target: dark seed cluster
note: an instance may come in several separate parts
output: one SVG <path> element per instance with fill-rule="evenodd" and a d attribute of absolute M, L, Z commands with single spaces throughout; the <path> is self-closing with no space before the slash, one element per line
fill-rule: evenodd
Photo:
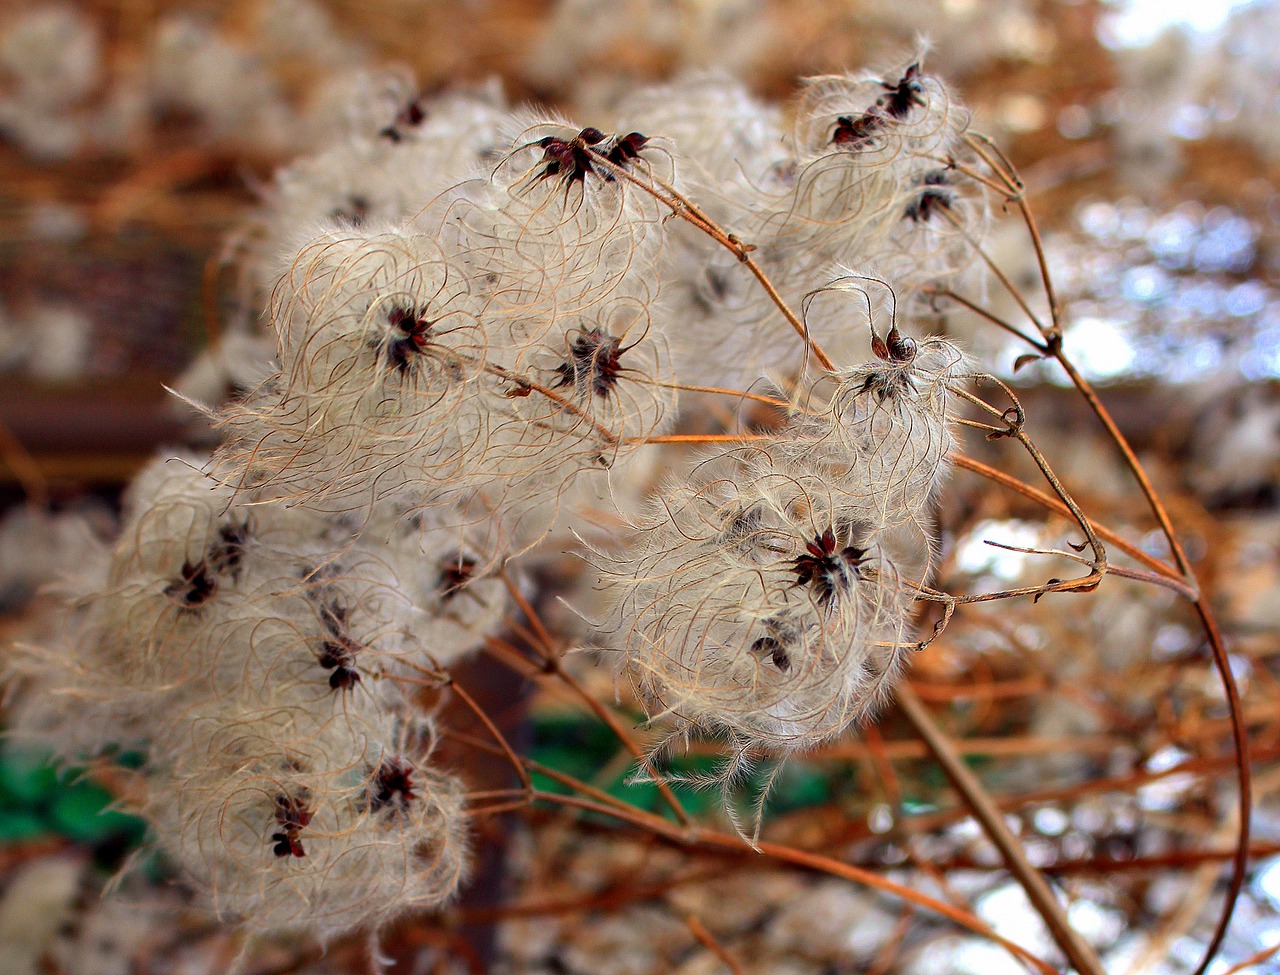
<path fill-rule="evenodd" d="M 424 312 L 397 307 L 391 310 L 388 317 L 390 336 L 386 345 L 386 358 L 388 367 L 395 370 L 402 376 L 411 370 L 417 357 L 422 353 L 428 344 L 432 327 L 434 322 L 426 318 Z"/>
<path fill-rule="evenodd" d="M 585 185 L 585 179 L 588 174 L 599 174 L 607 183 L 615 177 L 607 169 L 599 167 L 601 157 L 619 168 L 628 168 L 637 158 L 650 139 L 641 133 L 633 132 L 621 137 L 616 137 L 607 148 L 602 148 L 611 138 L 597 128 L 587 126 L 570 140 L 552 136 L 545 137 L 537 143 L 544 151 L 543 160 L 545 164 L 539 176 L 540 180 L 558 177 L 565 183 L 566 191 L 575 182 Z"/>
<path fill-rule="evenodd" d="M 559 387 L 572 386 L 582 395 L 591 394 L 604 398 L 609 396 L 616 386 L 622 369 L 620 362 L 621 355 L 627 350 L 621 348 L 619 339 L 597 327 L 580 333 L 569 348 L 570 358 L 555 369 L 560 377 L 555 385 Z"/>
<path fill-rule="evenodd" d="M 275 797 L 275 819 L 280 829 L 271 835 L 274 855 L 278 858 L 289 856 L 302 858 L 307 856 L 299 834 L 311 822 L 312 814 L 305 794 L 296 797 L 281 793 Z"/>
<path fill-rule="evenodd" d="M 806 545 L 806 554 L 797 557 L 793 564 L 797 587 L 809 587 L 817 602 L 824 606 L 828 605 L 838 596 L 847 593 L 852 579 L 867 559 L 867 549 L 851 544 L 844 546 L 837 551 L 837 538 L 833 529 L 829 528 Z"/>
<path fill-rule="evenodd" d="M 370 812 L 375 814 L 390 808 L 402 810 L 415 800 L 414 784 L 412 779 L 413 769 L 401 759 L 391 759 L 381 765 L 371 773 L 370 779 L 368 804 Z"/>
<path fill-rule="evenodd" d="M 863 115 L 838 116 L 831 140 L 831 144 L 845 150 L 859 150 L 871 144 L 875 135 L 893 121 L 901 121 L 906 119 L 912 107 L 925 105 L 919 63 L 912 63 L 897 82 L 880 82 L 885 92 Z"/>
<path fill-rule="evenodd" d="M 356 668 L 356 654 L 363 648 L 349 636 L 347 627 L 348 613 L 344 607 L 333 605 L 320 607 L 320 616 L 328 637 L 322 642 L 319 662 L 324 669 L 332 671 L 329 678 L 329 686 L 335 690 L 348 690 L 361 681 L 360 674 Z"/>

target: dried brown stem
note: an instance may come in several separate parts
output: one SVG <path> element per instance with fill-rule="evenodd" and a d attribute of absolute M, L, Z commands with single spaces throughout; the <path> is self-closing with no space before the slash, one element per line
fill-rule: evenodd
<path fill-rule="evenodd" d="M 532 783 L 527 772 L 509 742 L 483 710 L 478 705 L 472 696 L 455 681 L 450 680 L 448 686 L 459 696 L 484 724 L 487 731 L 491 734 L 515 769 L 517 774 L 526 790 L 532 790 Z"/>
<path fill-rule="evenodd" d="M 29 502 L 41 508 L 46 508 L 49 503 L 49 486 L 48 481 L 40 465 L 22 442 L 16 437 L 5 423 L 0 422 L 0 458 L 10 470 Z"/>
<path fill-rule="evenodd" d="M 540 617 L 507 571 L 503 569 L 500 575 L 508 591 L 523 613 L 536 635 L 538 645 L 533 648 L 544 660 L 544 669 L 549 668 L 550 662 L 557 653 L 556 642 L 543 623 Z"/>
<path fill-rule="evenodd" d="M 944 297 L 959 304 L 994 325 L 1002 329 L 1034 347 L 1039 347 L 1039 342 L 1012 324 L 972 301 L 947 288 L 932 286 L 927 286 L 921 289 L 923 294 L 940 297 Z"/>
<path fill-rule="evenodd" d="M 765 841 L 758 842 L 754 848 L 743 838 L 700 828 L 687 832 L 659 817 L 631 808 L 626 812 L 590 799 L 539 792 L 534 795 L 540 800 L 616 818 L 680 845 L 692 845 L 744 853 L 755 852 L 771 859 L 856 882 L 893 895 L 936 913 L 995 942 L 1045 975 L 1058 975 L 1052 967 L 1017 944 L 999 935 L 973 914 L 861 868 L 828 857 Z"/>
<path fill-rule="evenodd" d="M 654 783 L 678 822 L 686 826 L 690 825 L 691 819 L 668 784 L 653 770 L 645 753 L 607 708 L 593 697 L 576 679 L 562 667 L 559 657 L 554 651 L 551 637 L 536 612 L 504 570 L 502 576 L 509 590 L 529 619 L 544 646 L 542 666 L 542 675 L 557 678 L 605 724 L 631 754 L 645 773 Z"/>
<path fill-rule="evenodd" d="M 1026 198 L 1025 186 L 1012 163 L 997 144 L 985 136 L 975 132 L 966 135 L 966 141 L 1005 184 L 1007 197 L 1018 206 L 1033 243 L 1042 282 L 1049 305 L 1054 334 L 1060 332 L 1061 322 L 1061 313 L 1038 227 Z"/>
<path fill-rule="evenodd" d="M 676 382 L 666 382 L 642 379 L 638 381 L 651 385 L 683 391 L 699 392 L 729 396 L 740 399 L 750 400 L 768 405 L 790 410 L 794 409 L 792 404 L 774 397 L 738 390 Z"/>
<path fill-rule="evenodd" d="M 1001 855 L 1007 867 L 1021 885 L 1066 957 L 1081 975 L 1104 975 L 1101 963 L 1092 949 L 1072 928 L 1061 906 L 1045 879 L 1027 860 L 1020 844 L 1005 824 L 1003 817 L 985 789 L 969 769 L 909 685 L 900 685 L 897 696 L 901 710 L 913 726 Z"/>
<path fill-rule="evenodd" d="M 638 437 L 625 443 L 658 444 L 673 444 L 677 443 L 696 444 L 726 443 L 749 442 L 755 440 L 773 439 L 770 434 L 672 434 L 665 435 Z"/>
<path fill-rule="evenodd" d="M 514 383 L 521 388 L 535 391 L 556 403 L 567 412 L 585 421 L 595 428 L 607 445 L 614 446 L 619 442 L 615 434 L 597 420 L 589 416 L 581 409 L 554 391 L 532 380 L 492 363 L 486 363 L 483 367 L 485 371 Z"/>
<path fill-rule="evenodd" d="M 525 766 L 510 744 L 488 715 L 475 699 L 450 676 L 441 672 L 434 672 L 407 661 L 411 667 L 435 678 L 435 686 L 448 688 L 460 698 L 482 723 L 515 770 L 525 791 L 532 791 L 532 784 Z"/>
<path fill-rule="evenodd" d="M 689 826 L 692 820 L 670 787 L 652 767 L 648 757 L 608 708 L 589 694 L 575 678 L 561 667 L 558 659 L 552 662 L 552 673 L 572 690 L 600 720 L 606 724 L 636 761 L 649 780 L 653 781 L 672 813 L 682 825 Z"/>
<path fill-rule="evenodd" d="M 1021 310 L 1042 334 L 1046 332 L 1046 328 L 1032 309 L 1019 289 L 986 251 L 969 233 L 956 217 L 947 210 L 943 210 L 943 215 L 962 236 L 994 277 L 1019 306 Z"/>
<path fill-rule="evenodd" d="M 1268 960 L 1280 952 L 1280 942 L 1264 948 L 1234 965 L 1222 972 L 1222 975 L 1234 975 Z"/>

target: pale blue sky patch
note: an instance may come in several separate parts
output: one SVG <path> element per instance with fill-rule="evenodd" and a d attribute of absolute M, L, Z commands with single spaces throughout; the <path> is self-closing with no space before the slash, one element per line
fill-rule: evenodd
<path fill-rule="evenodd" d="M 1121 0 L 1113 5 L 1115 11 L 1104 16 L 1099 28 L 1100 39 L 1109 47 L 1141 47 L 1153 42 L 1165 28 L 1180 26 L 1193 32 L 1204 34 L 1219 30 L 1234 10 L 1248 5 L 1248 0 Z"/>

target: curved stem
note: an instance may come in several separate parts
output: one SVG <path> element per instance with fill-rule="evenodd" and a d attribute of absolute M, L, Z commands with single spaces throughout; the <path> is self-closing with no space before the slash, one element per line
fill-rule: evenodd
<path fill-rule="evenodd" d="M 1007 186 L 1007 199 L 1017 205 L 1031 238 L 1043 287 L 1050 306 L 1051 328 L 1045 328 L 1030 311 L 1023 298 L 980 248 L 976 251 L 1015 299 L 1044 337 L 1045 343 L 1030 343 L 1042 354 L 1051 355 L 1062 367 L 1121 454 L 1165 536 L 1184 582 L 1196 593 L 1194 603 L 1228 703 L 1238 781 L 1239 811 L 1236 850 L 1227 894 L 1217 926 L 1194 975 L 1204 975 L 1224 941 L 1247 874 L 1251 823 L 1252 783 L 1249 750 L 1239 692 L 1217 622 L 1163 504 L 1130 445 L 1088 381 L 1079 372 L 1061 348 L 1061 312 L 1038 227 L 1025 198 L 1023 184 L 1011 162 L 991 140 L 971 132 L 965 141 Z"/>
<path fill-rule="evenodd" d="M 625 812 L 612 806 L 581 797 L 536 792 L 535 799 L 619 819 L 658 835 L 663 839 L 684 846 L 699 846 L 742 853 L 756 853 L 771 859 L 856 882 L 887 893 L 932 911 L 999 944 L 1011 953 L 1046 975 L 1058 975 L 1051 966 L 1022 947 L 998 934 L 973 914 L 869 871 L 822 855 L 762 840 L 753 846 L 744 839 L 719 832 L 698 828 L 687 834 L 677 826 L 651 814 L 632 808 Z"/>
<path fill-rule="evenodd" d="M 953 454 L 950 459 L 958 467 L 972 472 L 1001 485 L 1063 516 L 1071 516 L 1068 508 L 1054 497 L 1010 475 L 963 454 Z M 1180 580 L 1176 571 L 1104 526 L 1099 525 L 1094 528 L 1101 537 L 1121 551 L 1146 565 L 1155 572 L 1180 585 L 1180 591 L 1192 593 L 1187 597 L 1193 601 L 1196 597 L 1193 590 L 1188 589 Z"/>
<path fill-rule="evenodd" d="M 691 914 L 686 917 L 686 923 L 693 935 L 727 967 L 732 975 L 745 975 L 743 968 L 729 951 L 715 939 L 711 933 L 695 915 Z"/>

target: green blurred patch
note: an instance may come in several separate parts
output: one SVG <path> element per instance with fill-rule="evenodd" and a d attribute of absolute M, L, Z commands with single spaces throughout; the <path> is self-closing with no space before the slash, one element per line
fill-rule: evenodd
<path fill-rule="evenodd" d="M 59 777 L 58 771 L 52 763 L 49 755 L 41 750 L 27 747 L 12 747 L 0 750 L 0 802 L 17 804 L 21 806 L 39 804 L 53 795 L 56 790 Z"/>
<path fill-rule="evenodd" d="M 0 845 L 56 836 L 111 852 L 112 856 L 137 847 L 145 833 L 145 821 L 109 808 L 114 799 L 106 789 L 83 777 L 82 770 L 57 768 L 50 753 L 35 747 L 11 744 L 0 750 Z"/>
<path fill-rule="evenodd" d="M 558 712 L 533 715 L 533 760 L 589 784 L 638 809 L 673 818 L 655 783 L 633 781 L 635 762 L 619 757 L 623 747 L 606 725 L 589 715 Z M 847 765 L 840 763 L 817 763 L 799 759 L 788 762 L 775 777 L 772 763 L 763 763 L 732 790 L 733 804 L 740 815 L 752 816 L 756 797 L 767 784 L 771 786 L 767 808 L 776 813 L 824 805 L 856 793 L 856 784 Z M 685 777 L 713 780 L 723 760 L 708 755 L 678 755 L 664 759 L 661 767 L 683 807 L 695 816 L 713 815 L 723 808 L 722 790 L 714 782 L 702 788 L 676 780 Z M 535 788 L 560 795 L 574 791 L 545 774 L 533 773 Z M 643 719 L 635 714 L 634 723 L 639 726 Z"/>

